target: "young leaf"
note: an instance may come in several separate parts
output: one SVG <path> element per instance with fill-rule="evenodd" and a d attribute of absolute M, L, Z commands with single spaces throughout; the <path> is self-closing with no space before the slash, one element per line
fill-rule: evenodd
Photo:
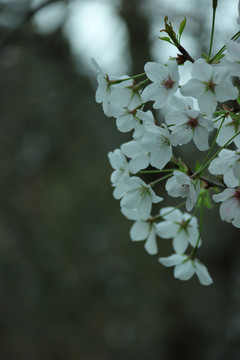
<path fill-rule="evenodd" d="M 158 38 L 164 41 L 168 42 L 172 44 L 171 40 L 167 37 L 160 37 Z"/>
<path fill-rule="evenodd" d="M 186 24 L 186 17 L 184 17 L 184 18 L 181 22 L 179 28 L 179 38 L 180 38 L 182 34 Z"/>

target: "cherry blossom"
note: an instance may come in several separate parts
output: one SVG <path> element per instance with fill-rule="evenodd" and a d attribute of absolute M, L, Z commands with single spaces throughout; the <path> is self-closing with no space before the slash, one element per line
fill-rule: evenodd
<path fill-rule="evenodd" d="M 188 213 L 183 213 L 178 209 L 173 208 L 175 207 L 167 207 L 160 210 L 160 214 L 165 221 L 163 221 L 157 224 L 157 234 L 162 238 L 166 239 L 173 238 L 173 248 L 176 253 L 183 254 L 186 250 L 189 244 L 194 247 L 196 246 L 199 237 L 198 222 L 196 217 L 192 216 Z"/>
<path fill-rule="evenodd" d="M 138 177 L 135 176 L 130 178 L 129 186 L 121 201 L 120 206 L 129 209 L 136 209 L 140 219 L 143 220 L 147 220 L 151 214 L 152 203 L 157 203 L 163 200 L 163 197 L 156 196 L 150 185 L 148 185 L 142 180 Z"/>
<path fill-rule="evenodd" d="M 146 124 L 146 132 L 141 141 L 142 147 L 144 150 L 149 152 L 150 156 L 150 164 L 158 169 L 161 169 L 168 163 L 172 156 L 171 135 L 165 123 L 161 126 L 157 126 L 153 124 Z"/>
<path fill-rule="evenodd" d="M 212 121 L 202 116 L 199 111 L 189 109 L 184 111 L 174 110 L 166 115 L 166 123 L 171 126 L 172 143 L 174 146 L 178 145 L 182 145 L 188 143 L 192 139 L 199 150 L 204 151 L 209 148 L 208 142 L 209 132 L 213 129 L 213 125 Z"/>
<path fill-rule="evenodd" d="M 188 280 L 195 274 L 196 274 L 201 284 L 206 286 L 211 285 L 213 281 L 207 270 L 206 266 L 201 263 L 197 258 L 193 260 L 186 255 L 185 254 L 179 255 L 181 254 L 172 254 L 171 256 L 167 257 L 163 257 L 159 258 L 159 262 L 163 265 L 167 267 L 175 266 L 174 271 L 174 277 L 179 279 L 182 280 Z"/>
<path fill-rule="evenodd" d="M 199 181 L 194 182 L 190 177 L 183 173 L 177 170 L 174 170 L 172 178 L 168 179 L 165 186 L 167 191 L 170 196 L 177 197 L 187 198 L 186 203 L 186 207 L 187 211 L 191 211 L 192 209 L 195 205 L 196 204 L 200 189 L 200 186 Z"/>
<path fill-rule="evenodd" d="M 177 90 L 179 86 L 179 79 L 178 66 L 176 60 L 171 60 L 165 65 L 167 66 L 154 62 L 147 62 L 144 68 L 148 78 L 153 82 L 149 85 L 143 90 L 142 97 L 143 101 L 146 102 L 150 100 L 154 101 L 153 107 L 156 109 L 163 108 L 171 99 L 174 94 Z"/>
<path fill-rule="evenodd" d="M 192 78 L 184 85 L 180 89 L 181 94 L 185 96 L 191 96 L 197 99 L 199 108 L 202 114 L 211 115 L 215 110 L 217 105 L 217 101 L 223 102 L 229 100 L 235 100 L 238 96 L 238 89 L 230 82 L 229 77 L 229 71 L 226 67 L 220 66 L 216 66 L 214 67 L 208 64 L 203 59 L 199 59 L 194 62 L 192 69 Z"/>
<path fill-rule="evenodd" d="M 230 222 L 235 226 L 239 228 L 240 228 L 240 188 L 236 189 L 227 188 L 221 193 L 213 195 L 213 200 L 217 202 L 223 202 L 220 206 L 220 216 L 223 221 Z"/>
<path fill-rule="evenodd" d="M 132 158 L 129 162 L 129 168 L 130 172 L 134 174 L 141 170 L 149 166 L 150 159 L 148 151 L 144 150 L 139 141 L 133 140 L 123 144 L 122 143 L 121 148 L 122 152 L 129 158 Z"/>

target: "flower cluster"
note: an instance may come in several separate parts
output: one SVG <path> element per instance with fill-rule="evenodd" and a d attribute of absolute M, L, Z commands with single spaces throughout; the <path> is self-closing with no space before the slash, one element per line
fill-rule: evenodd
<path fill-rule="evenodd" d="M 114 170 L 111 176 L 111 182 L 114 189 L 113 196 L 120 201 L 121 212 L 125 217 L 133 222 L 130 232 L 131 241 L 144 241 L 146 251 L 152 255 L 158 254 L 158 239 L 171 239 L 174 253 L 167 257 L 160 257 L 159 262 L 166 267 L 174 266 L 174 277 L 183 280 L 189 280 L 195 273 L 202 285 L 209 285 L 213 282 L 205 265 L 195 256 L 201 244 L 202 216 L 204 207 L 212 208 L 210 191 L 214 192 L 212 199 L 216 202 L 220 202 L 220 216 L 223 221 L 230 222 L 236 227 L 240 228 L 240 119 L 239 90 L 234 84 L 233 77 L 240 77 L 240 44 L 236 41 L 240 34 L 238 33 L 213 57 L 204 54 L 203 58 L 194 60 L 180 44 L 180 40 L 185 24 L 184 20 L 180 25 L 178 36 L 173 30 L 172 25 L 165 17 L 165 31 L 168 36 L 160 39 L 171 42 L 182 53 L 165 64 L 150 62 L 145 64 L 143 74 L 130 77 L 126 75 L 120 77 L 110 76 L 103 71 L 93 59 L 93 63 L 98 72 L 98 87 L 95 100 L 100 103 L 106 116 L 115 118 L 117 129 L 121 132 L 132 132 L 132 140 L 122 144 L 119 148 L 108 154 L 110 164 Z M 182 160 L 174 156 L 175 149 L 192 141 L 198 150 L 206 153 L 205 159 L 201 164 L 198 162 L 193 170 Z M 153 204 L 161 203 L 166 193 L 171 197 L 184 199 L 178 206 L 162 207 L 158 213 L 152 214 Z M 182 85 L 178 69 L 187 61 L 192 61 L 191 77 L 187 83 Z M 154 109 L 164 109 L 164 116 L 160 122 L 156 120 L 152 110 L 145 110 L 146 103 Z M 158 195 L 160 181 L 165 183 L 165 191 Z M 209 135 L 214 132 L 213 140 L 209 147 Z M 154 176 L 153 181 L 146 183 L 146 173 L 148 178 Z M 217 152 L 213 153 L 215 143 L 219 146 Z M 181 206 L 186 206 L 186 213 L 180 210 Z M 201 223 L 198 227 L 197 213 Z M 144 80 L 136 82 L 142 76 Z M 231 149 L 226 148 L 231 144 Z"/>

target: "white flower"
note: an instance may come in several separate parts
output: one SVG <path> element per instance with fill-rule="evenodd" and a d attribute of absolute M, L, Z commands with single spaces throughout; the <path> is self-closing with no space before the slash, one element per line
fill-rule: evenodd
<path fill-rule="evenodd" d="M 131 177 L 127 192 L 124 195 L 121 201 L 121 207 L 124 207 L 128 209 L 137 209 L 138 216 L 142 220 L 147 220 L 151 214 L 152 203 L 157 203 L 163 200 L 163 198 L 156 196 L 150 185 L 147 185 L 144 181 L 137 177 Z"/>
<path fill-rule="evenodd" d="M 179 279 L 182 280 L 188 280 L 196 273 L 197 276 L 201 284 L 206 286 L 211 285 L 213 281 L 207 270 L 206 266 L 201 263 L 198 259 L 191 260 L 187 255 L 183 254 L 184 255 L 176 254 L 172 254 L 171 256 L 167 257 L 163 257 L 159 258 L 159 262 L 163 265 L 167 267 L 175 266 L 174 271 L 174 277 Z"/>
<path fill-rule="evenodd" d="M 131 86 L 122 83 L 114 87 L 109 97 L 109 102 L 114 110 L 110 114 L 116 118 L 116 124 L 119 131 L 123 132 L 127 132 L 135 128 L 138 123 L 136 116 L 137 108 L 142 105 L 142 101 L 140 95 L 138 92 L 133 91 L 133 82 Z"/>
<path fill-rule="evenodd" d="M 128 164 L 126 158 L 120 149 L 115 149 L 114 152 L 109 152 L 108 155 L 109 160 L 111 165 L 114 170 L 111 175 L 111 180 L 112 184 L 115 188 L 113 194 L 114 198 L 119 199 L 123 196 L 128 189 L 129 177 L 129 169 Z"/>
<path fill-rule="evenodd" d="M 240 228 L 240 188 L 236 189 L 232 189 L 228 188 L 221 193 L 214 195 L 213 196 L 213 200 L 217 202 L 223 202 L 220 206 L 220 215 L 222 220 L 227 222 L 231 222 L 236 227 Z"/>
<path fill-rule="evenodd" d="M 129 162 L 129 166 L 130 172 L 135 174 L 136 173 L 142 169 L 143 169 L 149 166 L 149 163 L 150 159 L 147 151 L 143 149 L 140 142 L 135 140 L 133 140 L 128 142 L 121 145 L 121 149 L 124 154 L 129 158 L 132 158 Z"/>
<path fill-rule="evenodd" d="M 166 115 L 166 124 L 171 125 L 172 144 L 175 146 L 185 144 L 189 142 L 192 139 L 199 150 L 204 151 L 209 148 L 208 141 L 209 133 L 213 128 L 213 124 L 211 120 L 204 118 L 198 111 L 189 109 L 184 111 L 174 110 Z"/>
<path fill-rule="evenodd" d="M 147 129 L 149 125 L 154 125 L 155 123 L 155 121 L 152 112 L 149 110 L 145 112 L 140 110 L 137 110 L 136 117 L 138 121 L 138 122 L 135 127 L 134 133 L 133 134 L 133 138 L 136 140 L 141 140 L 145 134 Z"/>
<path fill-rule="evenodd" d="M 240 131 L 240 127 L 239 122 L 237 119 L 233 119 L 229 114 L 229 116 L 225 118 L 219 133 L 216 141 L 219 146 L 222 146 L 229 140 L 237 133 Z M 240 135 L 239 133 L 229 144 L 233 142 L 234 142 L 237 147 L 240 148 Z M 215 123 L 214 127 L 218 129 L 220 127 L 221 121 L 219 121 Z"/>
<path fill-rule="evenodd" d="M 175 207 L 167 207 L 161 209 L 160 214 L 165 221 L 163 221 L 157 224 L 157 234 L 162 238 L 166 239 L 173 238 L 173 248 L 176 253 L 183 254 L 186 250 L 189 244 L 193 247 L 195 247 L 197 243 L 199 235 L 198 224 L 197 218 L 194 216 L 192 216 L 188 213 L 183 213 L 178 209 L 173 208 Z M 200 240 L 199 245 L 200 247 Z"/>
<path fill-rule="evenodd" d="M 139 241 L 146 240 L 144 247 L 147 252 L 152 255 L 156 254 L 158 251 L 157 243 L 156 238 L 156 224 L 153 222 L 143 221 L 139 219 L 139 215 L 137 211 L 137 209 L 131 209 L 123 208 L 122 206 L 121 211 L 125 217 L 126 216 L 129 220 L 133 220 L 135 221 L 130 230 L 130 237 L 132 241 Z"/>
<path fill-rule="evenodd" d="M 152 255 L 157 254 L 158 251 L 156 237 L 156 225 L 153 223 L 147 222 L 141 221 L 143 220 L 139 220 L 135 222 L 131 228 L 130 232 L 130 236 L 132 240 L 133 241 L 137 241 L 146 240 L 144 247 L 147 252 Z"/>
<path fill-rule="evenodd" d="M 223 175 L 223 179 L 225 184 L 229 187 L 235 188 L 234 187 L 238 186 L 240 177 L 240 150 L 235 151 L 227 149 L 223 149 L 219 154 L 217 158 L 213 159 L 208 169 L 211 174 L 216 175 Z"/>
<path fill-rule="evenodd" d="M 162 126 L 157 126 L 149 123 L 145 125 L 147 131 L 143 137 L 141 142 L 143 150 L 148 151 L 150 155 L 150 164 L 160 170 L 167 164 L 172 157 L 172 152 L 171 139 L 170 141 L 171 136 L 166 124 L 162 124 Z"/>
<path fill-rule="evenodd" d="M 104 72 L 101 68 L 97 63 L 95 59 L 92 58 L 91 61 L 96 70 L 97 70 L 98 74 L 97 78 L 98 86 L 95 97 L 96 102 L 98 103 L 102 103 L 103 110 L 105 114 L 106 115 L 110 117 L 119 114 L 119 107 L 114 104 L 114 101 L 110 101 L 110 95 L 112 91 L 113 91 L 115 87 L 118 87 L 118 89 L 127 87 L 132 85 L 132 80 L 127 80 L 122 82 L 118 84 L 114 84 L 114 82 L 120 80 L 125 79 L 130 77 L 128 75 L 124 75 L 120 77 L 114 76 L 110 76 Z M 126 106 L 128 105 L 127 103 Z"/>
<path fill-rule="evenodd" d="M 191 211 L 192 209 L 195 205 L 196 204 L 200 189 L 200 185 L 198 180 L 195 185 L 195 183 L 190 177 L 183 173 L 177 170 L 175 170 L 172 177 L 167 181 L 165 187 L 169 195 L 173 197 L 183 197 L 181 198 L 187 197 L 186 206 L 187 211 Z"/>
<path fill-rule="evenodd" d="M 148 78 L 153 82 L 149 85 L 143 90 L 142 97 L 143 101 L 146 102 L 153 99 L 154 103 L 153 106 L 155 109 L 162 108 L 169 102 L 176 91 L 177 91 L 179 84 L 178 64 L 174 59 L 168 62 L 167 66 L 154 62 L 147 62 L 144 68 Z"/>
<path fill-rule="evenodd" d="M 232 84 L 228 78 L 229 76 L 229 70 L 225 67 L 221 66 L 217 67 L 217 66 L 214 67 L 206 63 L 203 59 L 199 59 L 193 64 L 192 73 L 192 78 L 184 85 L 180 89 L 181 94 L 185 96 L 191 96 L 198 99 L 198 105 L 201 112 L 208 115 L 212 114 L 215 110 L 217 105 L 217 101 L 223 102 L 224 101 L 237 99 L 238 95 L 238 91 L 236 87 Z"/>

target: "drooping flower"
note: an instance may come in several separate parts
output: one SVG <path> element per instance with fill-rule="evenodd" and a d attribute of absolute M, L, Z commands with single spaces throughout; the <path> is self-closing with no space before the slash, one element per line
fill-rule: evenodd
<path fill-rule="evenodd" d="M 148 151 L 144 150 L 139 141 L 133 140 L 128 142 L 121 145 L 121 149 L 124 154 L 129 158 L 131 159 L 129 162 L 129 168 L 130 172 L 134 174 L 143 169 L 144 169 L 149 166 L 149 162 L 150 160 Z"/>
<path fill-rule="evenodd" d="M 199 108 L 202 113 L 208 115 L 212 114 L 215 110 L 217 105 L 217 101 L 223 102 L 229 100 L 235 100 L 238 96 L 238 89 L 230 82 L 229 78 L 230 72 L 228 68 L 223 66 L 216 66 L 214 67 L 208 64 L 203 59 L 199 59 L 194 62 L 192 69 L 192 78 L 184 85 L 180 89 L 181 94 L 184 96 L 191 96 L 197 99 Z"/>
<path fill-rule="evenodd" d="M 144 247 L 147 252 L 151 255 L 157 254 L 158 250 L 157 242 L 156 237 L 156 225 L 154 222 L 150 221 L 145 221 L 139 220 L 139 216 L 137 210 L 138 209 L 131 209 L 121 208 L 121 212 L 122 212 L 124 216 L 130 220 L 134 220 L 135 221 L 130 230 L 130 237 L 132 241 L 141 241 L 146 240 L 145 243 Z"/>
<path fill-rule="evenodd" d="M 115 188 L 113 194 L 114 198 L 119 199 L 124 195 L 128 188 L 127 186 L 129 181 L 130 173 L 130 172 L 127 160 L 125 156 L 120 149 L 115 149 L 114 152 L 109 152 L 108 155 L 109 161 L 111 165 L 114 170 L 111 175 L 111 180 L 112 184 Z"/>
<path fill-rule="evenodd" d="M 186 203 L 186 207 L 187 211 L 191 211 L 194 206 L 195 206 L 200 190 L 200 185 L 198 180 L 194 181 L 188 176 L 182 172 L 175 170 L 172 177 L 171 178 L 167 180 L 165 187 L 169 195 L 173 197 L 178 197 L 187 198 Z"/>
<path fill-rule="evenodd" d="M 160 215 L 163 217 L 164 221 L 159 222 L 157 225 L 157 234 L 162 238 L 166 239 L 173 238 L 173 248 L 175 252 L 179 254 L 183 254 L 186 250 L 189 244 L 193 247 L 195 247 L 197 243 L 199 235 L 198 224 L 197 218 L 188 213 L 182 213 L 180 210 L 173 207 L 165 207 L 160 210 Z M 199 247 L 201 243 L 199 240 Z"/>
<path fill-rule="evenodd" d="M 175 60 L 170 60 L 166 66 L 155 62 L 147 62 L 144 68 L 147 76 L 153 83 L 149 85 L 143 90 L 142 95 L 143 102 L 146 102 L 150 100 L 154 101 L 153 107 L 156 109 L 163 108 L 171 99 L 174 94 L 177 90 L 179 86 L 179 80 L 178 65 Z"/>
<path fill-rule="evenodd" d="M 220 206 L 220 216 L 223 221 L 230 222 L 236 227 L 240 228 L 240 188 L 234 189 L 227 188 L 222 192 L 218 194 L 213 195 L 213 200 L 217 202 L 223 202 Z"/>
<path fill-rule="evenodd" d="M 158 203 L 164 199 L 162 197 L 156 196 L 150 185 L 147 184 L 142 180 L 138 177 L 135 176 L 130 178 L 129 186 L 121 201 L 120 206 L 129 209 L 136 209 L 140 220 L 147 220 L 151 214 L 152 203 Z"/>
<path fill-rule="evenodd" d="M 95 59 L 92 58 L 91 61 L 98 73 L 97 79 L 98 87 L 96 92 L 95 99 L 97 103 L 102 103 L 103 110 L 105 114 L 110 117 L 115 116 L 120 114 L 121 106 L 117 106 L 119 105 L 113 102 L 115 101 L 110 101 L 110 96 L 116 87 L 118 88 L 118 91 L 123 88 L 125 88 L 132 85 L 132 80 L 127 80 L 123 82 L 117 83 L 120 79 L 121 80 L 125 79 L 129 77 L 128 75 L 123 75 L 119 77 L 117 76 L 110 76 L 104 72 L 98 64 Z M 129 101 L 128 103 L 124 106 L 129 106 Z M 124 98 L 122 96 L 121 100 Z M 126 95 L 124 99 L 126 99 Z"/>
<path fill-rule="evenodd" d="M 171 256 L 167 257 L 163 257 L 159 258 L 159 262 L 163 265 L 167 267 L 175 266 L 174 271 L 174 277 L 179 279 L 182 280 L 188 280 L 196 273 L 197 276 L 201 284 L 206 286 L 211 285 L 213 281 L 207 270 L 206 266 L 202 264 L 199 260 L 195 258 L 194 260 L 190 259 L 186 254 L 179 255 L 181 254 L 172 254 Z"/>

